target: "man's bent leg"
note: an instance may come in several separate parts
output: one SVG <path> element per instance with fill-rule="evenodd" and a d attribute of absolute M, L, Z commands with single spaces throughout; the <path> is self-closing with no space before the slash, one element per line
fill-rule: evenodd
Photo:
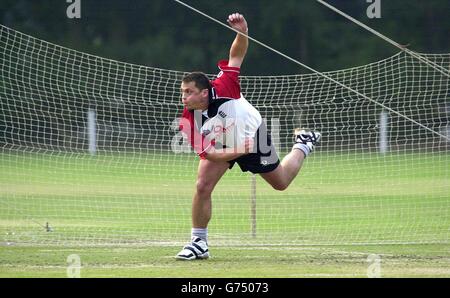
<path fill-rule="evenodd" d="M 303 164 L 305 157 L 304 153 L 299 150 L 294 149 L 287 155 L 286 155 L 276 169 L 270 172 L 260 174 L 274 189 L 279 190 L 285 190 L 290 184 L 298 174 Z"/>
<path fill-rule="evenodd" d="M 295 129 L 294 134 L 295 143 L 291 152 L 284 158 L 276 169 L 267 173 L 261 173 L 261 175 L 275 190 L 285 190 L 297 175 L 303 164 L 303 162 L 307 155 L 313 151 L 314 147 L 321 139 L 321 134 L 316 131 L 307 131 L 299 129 Z"/>

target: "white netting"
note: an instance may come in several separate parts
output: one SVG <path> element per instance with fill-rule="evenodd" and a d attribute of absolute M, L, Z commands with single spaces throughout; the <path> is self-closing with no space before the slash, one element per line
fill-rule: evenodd
<path fill-rule="evenodd" d="M 4 242 L 70 244 L 184 243 L 190 238 L 191 206 L 198 161 L 187 145 L 178 145 L 182 137 L 177 130 L 177 120 L 182 110 L 179 91 L 182 72 L 133 65 L 97 57 L 55 45 L 0 26 L 0 98 L 1 102 L 0 135 L 0 231 Z M 381 107 L 316 74 L 308 75 L 241 77 L 243 93 L 265 118 L 282 159 L 292 145 L 292 129 L 298 126 L 320 130 L 323 134 L 322 143 L 306 162 L 300 174 L 287 191 L 274 191 L 260 178 L 256 177 L 256 193 L 252 193 L 252 175 L 240 172 L 237 166 L 220 181 L 213 195 L 213 217 L 209 227 L 210 242 L 216 245 L 247 244 L 328 244 L 448 242 L 450 233 L 449 124 L 450 79 L 405 53 L 400 53 L 382 61 L 359 67 L 325 73 L 330 77 L 436 132 L 431 132 L 396 114 L 384 112 Z M 430 55 L 426 58 L 446 69 L 450 68 L 450 54 Z"/>

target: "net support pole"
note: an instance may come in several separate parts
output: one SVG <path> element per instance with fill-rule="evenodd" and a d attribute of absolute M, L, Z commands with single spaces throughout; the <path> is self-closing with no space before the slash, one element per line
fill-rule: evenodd
<path fill-rule="evenodd" d="M 87 116 L 88 121 L 87 125 L 88 129 L 88 135 L 89 153 L 93 156 L 95 156 L 97 151 L 96 144 L 96 113 L 94 109 L 89 109 L 88 112 L 88 118 Z"/>
<path fill-rule="evenodd" d="M 389 148 L 388 139 L 388 124 L 389 120 L 388 113 L 385 109 L 380 113 L 379 124 L 379 151 L 381 154 L 385 154 L 388 152 Z"/>
<path fill-rule="evenodd" d="M 252 238 L 256 238 L 256 176 L 257 175 L 253 174 L 251 176 L 251 232 Z"/>

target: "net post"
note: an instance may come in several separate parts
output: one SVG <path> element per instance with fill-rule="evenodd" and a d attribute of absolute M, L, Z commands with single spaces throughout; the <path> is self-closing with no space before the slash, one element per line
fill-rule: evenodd
<path fill-rule="evenodd" d="M 251 176 L 251 232 L 252 238 L 256 238 L 256 176 L 257 175 L 253 174 Z"/>
<path fill-rule="evenodd" d="M 96 113 L 94 109 L 90 108 L 88 111 L 88 133 L 89 153 L 93 156 L 95 156 L 97 151 L 96 144 Z"/>
<path fill-rule="evenodd" d="M 380 114 L 379 122 L 380 120 L 379 129 L 379 152 L 382 154 L 386 154 L 388 151 L 389 146 L 388 141 L 388 112 L 384 109 Z"/>

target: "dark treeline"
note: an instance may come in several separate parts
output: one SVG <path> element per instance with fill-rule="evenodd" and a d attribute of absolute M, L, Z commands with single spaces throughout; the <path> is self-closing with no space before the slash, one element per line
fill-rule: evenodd
<path fill-rule="evenodd" d="M 40 39 L 66 47 L 65 49 L 4 29 L 0 38 L 0 96 L 0 147 L 88 151 L 88 110 L 96 110 L 98 149 L 107 151 L 169 149 L 169 141 L 176 132 L 172 125 L 182 109 L 178 92 L 180 72 L 168 72 L 137 66 L 141 65 L 181 71 L 199 70 L 212 74 L 217 73 L 216 63 L 218 59 L 226 58 L 235 33 L 170 0 L 81 0 L 81 19 L 69 19 L 65 11 L 70 4 L 63 0 L 1 0 L 0 5 L 0 20 L 3 25 Z M 281 127 L 290 129 L 294 125 L 316 128 L 329 135 L 322 144 L 323 150 L 348 149 L 339 137 L 345 135 L 353 145 L 352 149 L 371 150 L 377 147 L 378 125 L 381 108 L 317 76 L 306 76 L 280 79 L 285 85 L 252 76 L 266 76 L 304 73 L 309 71 L 252 42 L 242 70 L 244 93 L 250 102 L 259 104 L 263 117 L 280 119 Z M 320 71 L 337 70 L 366 64 L 384 59 L 398 53 L 398 49 L 350 22 L 313 0 L 257 1 L 197 1 L 185 1 L 224 23 L 229 13 L 236 11 L 244 13 L 249 23 L 250 35 L 278 50 Z M 446 126 L 448 119 L 444 105 L 448 97 L 448 80 L 403 53 L 383 62 L 356 70 L 335 72 L 332 76 L 349 86 L 437 131 Z M 364 0 L 328 1 L 332 4 L 398 42 L 418 52 L 449 53 L 450 0 L 423 1 L 381 1 L 381 19 L 369 19 L 365 13 L 369 4 Z M 416 139 L 437 141 L 428 132 L 392 113 L 390 128 L 393 146 L 416 148 Z M 448 67 L 447 56 L 428 56 L 435 62 Z M 135 64 L 130 65 L 79 53 L 86 52 L 97 56 Z M 280 143 L 287 148 L 291 145 L 286 133 Z"/>
<path fill-rule="evenodd" d="M 221 26 L 170 0 L 81 0 L 81 19 L 68 19 L 66 9 L 71 4 L 64 0 L 1 0 L 0 5 L 0 23 L 36 37 L 77 50 L 112 59 L 161 68 L 187 71 L 196 69 L 211 73 L 216 73 L 215 61 L 226 56 L 234 33 Z M 282 1 L 264 0 L 213 0 L 186 0 L 185 2 L 224 22 L 229 13 L 239 11 L 247 17 L 251 36 L 304 63 L 321 71 L 340 69 L 369 63 L 391 56 L 397 49 L 313 0 L 286 0 Z M 381 18 L 369 19 L 366 13 L 369 3 L 365 0 L 329 0 L 328 2 L 401 44 L 409 45 L 410 49 L 421 52 L 434 53 L 448 52 L 450 45 L 449 33 L 450 25 L 450 0 L 381 0 Z M 271 75 L 305 73 L 303 68 L 255 44 L 251 44 L 243 71 L 243 75 Z"/>

